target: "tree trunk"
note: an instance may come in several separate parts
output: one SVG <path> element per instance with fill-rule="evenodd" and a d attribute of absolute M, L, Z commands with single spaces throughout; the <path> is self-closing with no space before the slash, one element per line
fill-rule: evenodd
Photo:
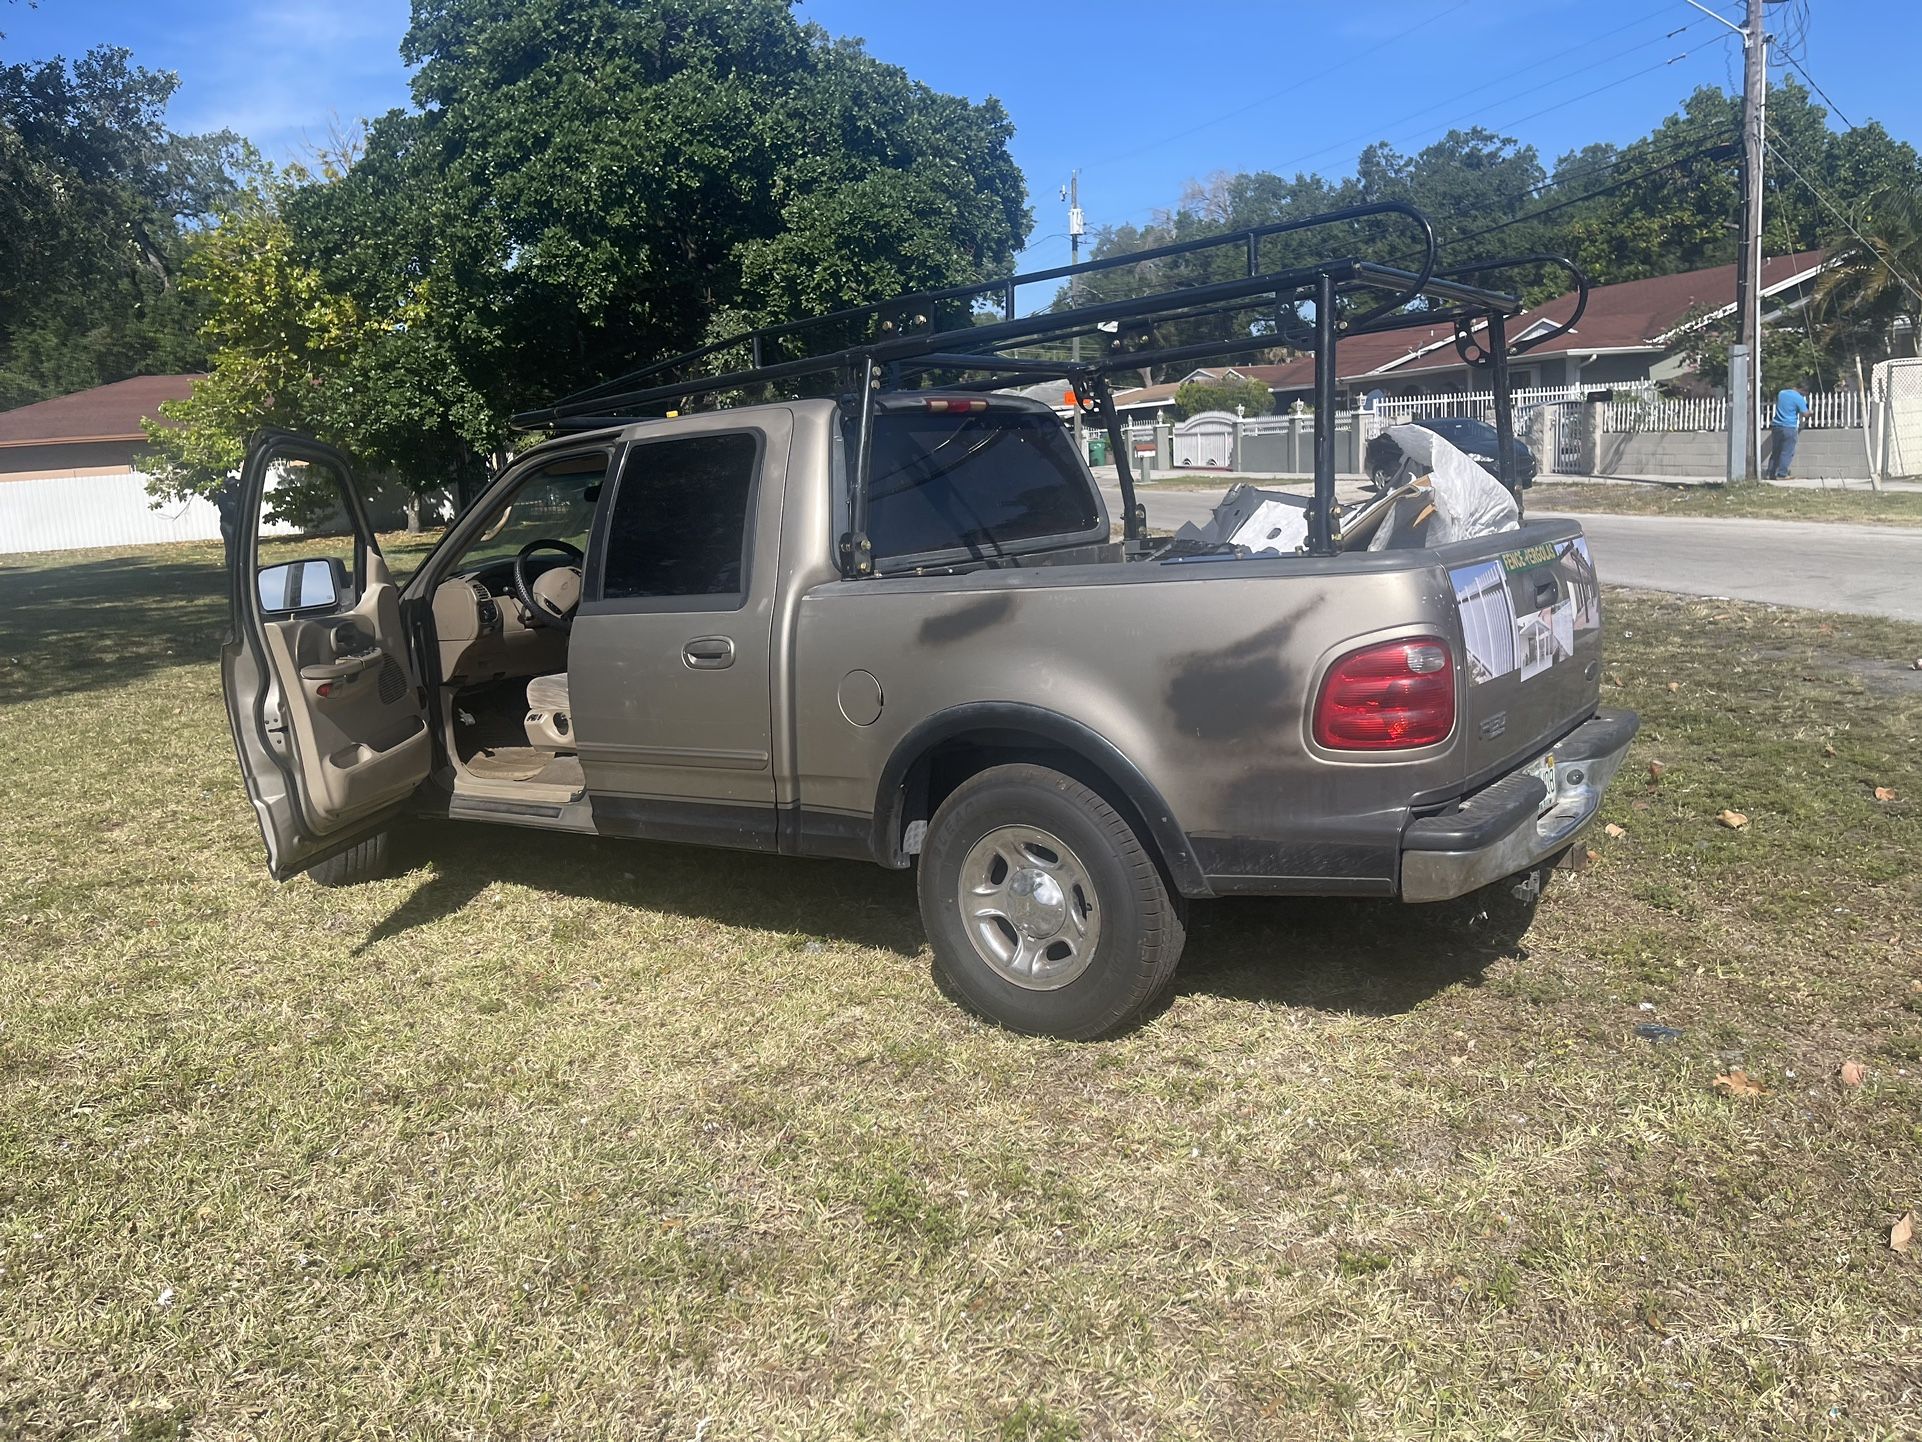
<path fill-rule="evenodd" d="M 421 533 L 421 501 L 418 493 L 410 492 L 405 503 L 406 533 L 410 535 L 417 535 Z"/>

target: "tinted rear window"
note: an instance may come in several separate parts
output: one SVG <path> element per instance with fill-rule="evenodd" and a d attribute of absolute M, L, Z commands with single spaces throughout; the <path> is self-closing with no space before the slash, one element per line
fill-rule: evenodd
<path fill-rule="evenodd" d="M 876 558 L 960 549 L 991 553 L 1021 542 L 1085 532 L 1099 521 L 1092 489 L 1058 420 L 1050 414 L 1007 412 L 949 415 L 909 411 L 876 415 L 870 475 L 868 532 Z"/>
<path fill-rule="evenodd" d="M 760 446 L 755 432 L 722 432 L 635 444 L 624 461 L 606 535 L 602 595 L 607 599 L 740 594 L 744 593 L 747 538 Z"/>

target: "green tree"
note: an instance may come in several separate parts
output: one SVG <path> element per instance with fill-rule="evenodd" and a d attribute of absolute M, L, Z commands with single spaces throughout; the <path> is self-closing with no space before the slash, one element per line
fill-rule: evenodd
<path fill-rule="evenodd" d="M 281 208 L 307 178 L 299 170 L 256 188 L 210 232 L 189 259 L 183 288 L 208 305 L 202 337 L 214 357 L 210 372 L 185 400 L 162 405 L 165 421 L 148 424 L 150 487 L 158 497 L 219 496 L 244 458 L 246 436 L 265 425 L 300 431 L 345 448 L 363 464 L 367 483 L 393 488 L 406 507 L 410 529 L 418 529 L 422 501 L 453 484 L 476 450 L 484 451 L 499 440 L 500 422 L 452 373 L 427 321 L 425 297 L 383 313 L 371 311 L 355 298 L 329 289 L 317 269 L 303 259 Z M 286 489 L 276 492 L 276 506 L 290 518 L 301 519 L 310 503 L 331 506 L 332 501 Z"/>
<path fill-rule="evenodd" d="M 1858 235 L 1846 234 L 1832 251 L 1833 266 L 1817 280 L 1814 305 L 1823 338 L 1832 352 L 1878 358 L 1895 352 L 1905 330 L 1908 350 L 1915 355 L 1922 327 L 1922 190 L 1890 185 L 1872 195 Z"/>
<path fill-rule="evenodd" d="M 1763 326 L 1761 392 L 1768 397 L 1787 387 L 1831 389 L 1840 378 L 1836 366 L 1800 319 L 1791 317 Z M 1684 349 L 1699 377 L 1711 386 L 1727 389 L 1730 345 L 1734 337 L 1734 318 L 1727 316 L 1696 331 Z"/>
<path fill-rule="evenodd" d="M 1006 147 L 1012 129 L 1000 105 L 940 95 L 848 42 L 798 22 L 781 0 L 417 0 L 402 55 L 415 66 L 414 108 L 374 120 L 364 155 L 337 184 L 308 187 L 289 201 L 289 223 L 328 284 L 376 313 L 418 303 L 429 343 L 495 417 L 702 343 L 734 323 L 782 320 L 900 291 L 980 279 L 1009 265 L 1029 226 L 1023 183 Z"/>
<path fill-rule="evenodd" d="M 79 60 L 0 64 L 0 407 L 146 372 L 188 369 L 205 361 L 195 333 L 198 319 L 174 285 L 199 226 L 234 194 L 233 172 L 250 164 L 250 154 L 233 135 L 181 136 L 168 130 L 163 117 L 178 77 L 133 66 L 125 49 L 102 47 Z"/>
<path fill-rule="evenodd" d="M 1173 407 L 1182 420 L 1207 411 L 1239 412 L 1248 417 L 1268 415 L 1273 409 L 1273 393 L 1260 381 L 1241 377 L 1225 376 L 1215 380 L 1188 380 L 1176 388 Z"/>

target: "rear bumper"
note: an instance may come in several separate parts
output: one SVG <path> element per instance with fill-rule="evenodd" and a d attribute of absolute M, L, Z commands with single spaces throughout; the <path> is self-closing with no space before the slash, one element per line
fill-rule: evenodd
<path fill-rule="evenodd" d="M 1633 711 L 1600 712 L 1550 748 L 1555 756 L 1558 788 L 1553 806 L 1537 815 L 1545 794 L 1542 780 L 1518 770 L 1465 798 L 1448 811 L 1410 822 L 1402 841 L 1400 896 L 1410 902 L 1446 901 L 1534 867 L 1563 851 L 1595 815 L 1606 787 L 1620 767 L 1640 722 Z"/>

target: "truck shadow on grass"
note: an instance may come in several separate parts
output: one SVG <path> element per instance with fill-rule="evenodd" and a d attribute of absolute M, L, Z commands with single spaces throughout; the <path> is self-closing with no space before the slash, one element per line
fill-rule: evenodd
<path fill-rule="evenodd" d="M 453 916 L 496 884 L 629 909 L 710 921 L 720 926 L 791 935 L 797 948 L 818 941 L 880 949 L 908 962 L 919 957 L 939 986 L 922 929 L 912 872 L 889 872 L 857 862 L 794 859 L 662 844 L 528 833 L 526 849 L 502 849 L 499 837 L 467 827 L 421 826 L 398 837 L 398 863 L 430 874 L 354 948 L 359 955 L 389 939 Z M 1513 930 L 1470 924 L 1455 912 L 1392 902 L 1310 898 L 1265 898 L 1193 903 L 1188 943 L 1172 988 L 1148 1020 L 1187 994 L 1356 1015 L 1402 1014 L 1456 984 L 1477 985 L 1488 966 L 1524 953 Z"/>
<path fill-rule="evenodd" d="M 188 554 L 163 560 L 149 555 L 107 555 L 92 559 L 33 565 L 0 561 L 0 614 L 5 614 L 7 635 L 0 656 L 0 704 L 24 703 L 52 696 L 121 688 L 162 670 L 187 664 L 215 665 L 227 623 L 227 582 L 218 547 L 179 547 Z"/>

